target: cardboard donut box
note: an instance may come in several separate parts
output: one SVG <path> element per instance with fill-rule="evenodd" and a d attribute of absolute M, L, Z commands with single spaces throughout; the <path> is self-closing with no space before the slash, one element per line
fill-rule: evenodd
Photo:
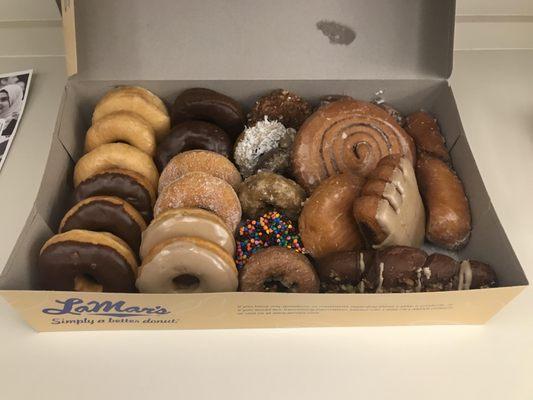
<path fill-rule="evenodd" d="M 64 92 L 51 147 L 45 172 L 33 209 L 0 278 L 0 293 L 36 331 L 136 329 L 248 328 L 444 324 L 483 324 L 527 286 L 528 282 L 494 210 L 472 155 L 448 81 L 452 68 L 455 2 L 451 0 L 412 0 L 408 2 L 389 0 L 327 0 L 250 2 L 243 0 L 223 2 L 215 0 L 181 1 L 103 0 L 79 1 L 69 0 L 62 3 L 68 68 L 71 74 Z M 90 125 L 92 109 L 106 91 L 118 85 L 140 85 L 156 93 L 169 105 L 184 88 L 205 87 L 228 94 L 249 108 L 257 97 L 277 88 L 286 88 L 315 103 L 320 96 L 328 94 L 345 94 L 368 101 L 380 90 L 385 100 L 405 113 L 424 108 L 438 118 L 457 173 L 463 181 L 472 211 L 473 228 L 470 243 L 456 255 L 462 259 L 475 259 L 491 264 L 498 275 L 500 288 L 463 291 L 393 294 L 303 294 L 269 293 L 157 294 L 91 293 L 44 291 L 38 290 L 36 263 L 41 245 L 57 231 L 59 221 L 72 202 L 72 175 L 75 162 L 82 154 L 84 135 Z"/>

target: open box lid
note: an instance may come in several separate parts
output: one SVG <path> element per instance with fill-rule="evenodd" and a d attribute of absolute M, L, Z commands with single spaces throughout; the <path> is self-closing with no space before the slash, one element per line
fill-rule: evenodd
<path fill-rule="evenodd" d="M 99 80 L 252 79 L 445 79 L 450 77 L 452 66 L 455 0 L 254 0 L 154 0 L 98 0 L 84 1 L 62 0 L 69 71 L 77 74 L 75 80 Z"/>

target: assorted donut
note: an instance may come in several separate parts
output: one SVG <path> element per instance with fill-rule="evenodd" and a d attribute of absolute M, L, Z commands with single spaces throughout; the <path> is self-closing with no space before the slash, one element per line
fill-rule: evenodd
<path fill-rule="evenodd" d="M 344 95 L 326 95 L 313 104 L 289 90 L 279 89 L 263 94 L 247 113 L 241 104 L 227 95 L 207 88 L 190 88 L 178 94 L 170 109 L 153 93 L 141 87 L 123 86 L 109 90 L 96 105 L 84 141 L 84 153 L 75 164 L 73 175 L 74 201 L 59 223 L 58 232 L 43 244 L 37 264 L 42 288 L 48 290 L 158 293 L 247 292 L 325 293 L 407 293 L 478 289 L 498 286 L 498 278 L 487 263 L 458 257 L 454 252 L 467 245 L 472 227 L 470 206 L 462 182 L 456 174 L 437 120 L 424 110 L 405 115 L 383 100 L 363 101 Z M 426 242 L 448 251 L 426 253 Z"/>

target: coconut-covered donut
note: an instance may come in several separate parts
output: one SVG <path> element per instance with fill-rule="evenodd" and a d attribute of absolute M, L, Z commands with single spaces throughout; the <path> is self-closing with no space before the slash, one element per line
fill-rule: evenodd
<path fill-rule="evenodd" d="M 167 108 L 160 98 L 148 90 L 140 87 L 127 86 L 123 86 L 111 90 L 104 95 L 97 104 L 93 112 L 92 121 L 93 124 L 108 114 L 118 111 L 130 111 L 140 116 L 148 122 L 152 127 L 159 142 L 168 133 L 170 128 L 170 120 Z"/>
<path fill-rule="evenodd" d="M 234 153 L 234 159 L 244 177 L 251 176 L 260 169 L 266 170 L 282 174 L 287 172 L 289 168 L 291 151 L 296 131 L 291 128 L 286 128 L 281 122 L 274 120 L 269 120 L 266 118 L 257 122 L 256 124 L 245 129 L 236 141 Z"/>
<path fill-rule="evenodd" d="M 266 117 L 270 120 L 276 120 L 280 122 L 286 127 L 298 130 L 305 120 L 312 112 L 312 108 L 309 103 L 297 95 L 287 90 L 281 89 L 277 89 L 258 99 L 248 115 L 248 124 L 251 126 L 262 120 Z"/>
<path fill-rule="evenodd" d="M 154 207 L 154 217 L 169 209 L 180 208 L 199 208 L 211 211 L 223 219 L 231 232 L 235 231 L 240 221 L 242 213 L 241 206 L 237 195 L 229 183 L 223 180 L 214 176 L 201 172 L 191 172 L 174 181 L 163 190 L 158 198 Z"/>
<path fill-rule="evenodd" d="M 162 171 L 169 161 L 176 155 L 185 151 L 198 149 L 212 151 L 220 154 L 228 158 L 232 155 L 233 142 L 225 131 L 213 124 L 204 121 L 188 120 L 180 123 L 173 127 L 168 135 L 158 144 L 155 157 L 155 161 L 159 171 Z"/>
<path fill-rule="evenodd" d="M 359 195 L 364 179 L 350 174 L 342 174 L 328 178 L 320 184 L 305 203 L 299 219 L 299 229 L 305 248 L 313 257 L 320 258 L 330 253 L 345 251 L 353 251 L 360 250 L 363 246 L 363 240 L 352 212 L 354 200 Z"/>
<path fill-rule="evenodd" d="M 172 238 L 182 236 L 188 236 L 197 237 L 211 242 L 216 244 L 226 251 L 229 255 L 234 256 L 236 245 L 232 234 L 222 219 L 213 213 L 201 209 L 185 208 L 177 208 L 168 210 L 160 214 L 148 227 L 142 234 L 142 242 L 140 250 L 140 256 L 143 260 L 152 248 L 161 243 Z"/>
<path fill-rule="evenodd" d="M 319 290 L 319 279 L 312 265 L 305 255 L 298 253 L 286 248 L 276 246 L 260 250 L 252 256 L 241 271 L 239 275 L 239 290 L 245 292 L 279 292 L 302 293 L 317 293 Z"/>
<path fill-rule="evenodd" d="M 306 197 L 305 191 L 295 182 L 280 175 L 268 172 L 260 172 L 255 175 L 249 177 L 239 186 L 238 193 L 244 215 L 249 218 L 253 218 L 270 210 L 278 210 L 292 219 L 297 219 L 299 215 Z"/>
<path fill-rule="evenodd" d="M 113 234 L 126 242 L 136 254 L 139 249 L 141 241 L 141 235 L 146 227 L 145 221 L 138 211 L 132 206 L 121 198 L 109 196 L 96 196 L 85 199 L 78 203 L 67 212 L 60 223 L 59 232 L 64 232 L 77 229 L 101 232 L 108 232 Z"/>
<path fill-rule="evenodd" d="M 154 130 L 151 125 L 147 123 L 145 119 L 134 113 L 129 111 L 117 111 L 104 116 L 93 124 L 87 132 L 85 140 L 85 152 L 90 152 L 100 145 L 108 143 L 123 142 L 127 143 L 137 148 L 150 156 L 154 156 L 156 148 L 156 142 Z"/>
<path fill-rule="evenodd" d="M 139 291 L 147 293 L 190 293 L 213 292 L 225 292 L 236 291 L 238 284 L 237 270 L 231 256 L 220 247 L 209 241 L 194 237 L 177 237 L 158 244 L 148 253 L 139 271 L 139 275 L 136 284 Z"/>
<path fill-rule="evenodd" d="M 122 143 L 108 143 L 100 146 L 81 157 L 74 167 L 74 186 L 76 187 L 83 181 L 106 170 L 116 168 L 128 170 L 138 173 L 150 182 L 151 187 L 157 188 L 159 176 L 157 169 L 151 157 L 134 147 L 130 145 Z"/>
<path fill-rule="evenodd" d="M 221 128 L 234 139 L 244 130 L 245 114 L 240 104 L 233 99 L 225 95 L 209 89 L 203 88 L 192 88 L 184 91 L 178 95 L 172 107 L 172 124 L 174 125 L 187 120 L 200 120 L 213 123 Z"/>
<path fill-rule="evenodd" d="M 127 244 L 117 237 L 109 233 L 80 230 L 73 230 L 52 236 L 41 249 L 38 261 L 38 265 L 41 287 L 46 290 L 77 291 L 106 292 L 134 292 L 137 267 L 135 256 Z"/>
<path fill-rule="evenodd" d="M 241 175 L 233 163 L 223 156 L 215 152 L 203 150 L 191 150 L 179 154 L 172 158 L 160 175 L 158 191 L 160 193 L 172 182 L 186 174 L 192 172 L 203 172 L 214 176 L 224 180 L 230 184 L 235 190 L 242 181 Z"/>
<path fill-rule="evenodd" d="M 75 202 L 79 202 L 87 198 L 95 196 L 115 196 L 121 198 L 126 201 L 138 210 L 147 223 L 152 219 L 152 211 L 156 196 L 155 191 L 146 178 L 132 171 L 121 169 L 109 169 L 96 174 L 84 180 L 76 187 L 74 195 Z"/>

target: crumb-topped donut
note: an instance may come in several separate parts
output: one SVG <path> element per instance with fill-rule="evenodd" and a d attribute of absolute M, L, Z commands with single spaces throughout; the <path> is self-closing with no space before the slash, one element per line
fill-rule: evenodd
<path fill-rule="evenodd" d="M 249 218 L 253 218 L 270 210 L 278 210 L 292 219 L 297 219 L 299 215 L 306 197 L 305 191 L 295 182 L 280 175 L 268 172 L 260 172 L 255 175 L 249 177 L 239 186 L 238 193 L 244 215 Z"/>
<path fill-rule="evenodd" d="M 84 180 L 76 187 L 74 195 L 76 203 L 93 196 L 115 196 L 123 199 L 137 209 L 141 214 L 147 223 L 152 219 L 152 211 L 156 196 L 154 188 L 151 185 L 143 176 L 135 172 L 123 169 L 108 169 L 94 175 Z"/>
<path fill-rule="evenodd" d="M 168 132 L 170 128 L 170 120 L 167 109 L 165 105 L 160 98 L 148 90 L 140 87 L 128 86 L 123 86 L 108 91 L 97 104 L 93 112 L 92 121 L 93 124 L 108 114 L 118 111 L 130 111 L 144 118 L 152 127 L 156 135 L 157 140 L 160 141 Z"/>
<path fill-rule="evenodd" d="M 236 291 L 238 284 L 237 271 L 232 257 L 221 248 L 213 243 L 196 237 L 176 237 L 156 245 L 145 258 L 139 271 L 139 275 L 136 284 L 140 292 L 151 293 L 191 293 L 214 292 L 225 292 Z"/>
<path fill-rule="evenodd" d="M 129 170 L 139 174 L 148 180 L 153 188 L 157 188 L 159 174 L 152 158 L 138 149 L 130 145 L 122 143 L 108 143 L 100 146 L 80 158 L 76 164 L 74 170 L 74 186 L 76 187 L 83 181 L 103 171 L 115 168 Z"/>
<path fill-rule="evenodd" d="M 151 125 L 147 123 L 145 119 L 134 113 L 129 111 L 117 111 L 104 116 L 98 120 L 91 126 L 87 132 L 85 140 L 85 152 L 90 152 L 102 144 L 120 142 L 125 142 L 137 148 L 150 156 L 154 156 L 156 147 L 155 133 Z"/>
<path fill-rule="evenodd" d="M 239 275 L 239 290 L 245 292 L 279 292 L 302 293 L 317 293 L 319 290 L 319 280 L 315 271 L 312 265 L 305 255 L 298 253 L 286 248 L 276 246 L 264 249 L 254 254 L 246 264 Z"/>
<path fill-rule="evenodd" d="M 188 173 L 193 172 L 203 172 L 217 177 L 226 181 L 236 190 L 239 185 L 242 181 L 241 175 L 233 163 L 225 157 L 215 152 L 203 150 L 191 150 L 179 154 L 172 158 L 160 175 L 158 190 L 160 194 L 170 183 Z"/>
<path fill-rule="evenodd" d="M 239 269 L 243 267 L 251 256 L 253 254 L 263 248 L 275 246 L 283 247 L 301 253 L 305 252 L 297 229 L 292 221 L 276 211 L 270 211 L 256 219 L 251 219 L 247 220 L 240 226 L 236 236 L 237 248 L 236 262 Z"/>
<path fill-rule="evenodd" d="M 244 127 L 245 119 L 245 114 L 240 104 L 230 97 L 216 91 L 204 88 L 192 88 L 184 91 L 177 96 L 172 107 L 172 124 L 174 125 L 187 120 L 200 120 L 213 123 L 221 128 L 234 139 L 241 133 Z"/>
<path fill-rule="evenodd" d="M 46 290 L 107 292 L 134 292 L 137 266 L 135 257 L 130 248 L 119 238 L 109 233 L 80 230 L 73 230 L 53 236 L 45 243 L 40 252 L 38 263 L 41 287 Z"/>
<path fill-rule="evenodd" d="M 272 172 L 284 173 L 287 169 L 289 163 L 290 155 L 296 131 L 291 128 L 286 128 L 281 122 L 274 120 L 269 120 L 266 118 L 257 122 L 256 124 L 245 129 L 236 141 L 234 153 L 234 159 L 244 177 L 251 176 L 261 168 L 267 169 Z M 272 160 L 273 156 L 279 159 L 273 165 Z M 277 155 L 273 155 L 275 151 Z"/>
<path fill-rule="evenodd" d="M 155 157 L 155 161 L 159 171 L 162 171 L 169 161 L 176 155 L 185 151 L 198 149 L 212 151 L 220 154 L 228 158 L 232 155 L 233 142 L 227 134 L 220 128 L 214 124 L 203 121 L 192 120 L 188 120 L 175 125 L 167 136 L 158 144 Z"/>
<path fill-rule="evenodd" d="M 297 95 L 287 90 L 281 89 L 277 89 L 257 100 L 251 111 L 248 115 L 248 124 L 252 126 L 266 117 L 270 120 L 276 120 L 280 122 L 286 127 L 298 130 L 305 120 L 312 112 L 312 108 L 309 103 Z"/>
<path fill-rule="evenodd" d="M 178 208 L 200 208 L 213 212 L 224 220 L 231 232 L 235 231 L 240 221 L 242 213 L 241 206 L 237 195 L 231 186 L 226 181 L 211 175 L 201 172 L 191 172 L 174 181 L 163 190 L 158 198 L 154 207 L 154 217 L 169 209 Z"/>
<path fill-rule="evenodd" d="M 140 250 L 140 256 L 143 260 L 152 248 L 165 241 L 172 238 L 182 236 L 189 236 L 201 238 L 216 244 L 222 248 L 233 257 L 235 253 L 236 246 L 233 234 L 228 228 L 222 219 L 212 212 L 196 208 L 178 208 L 168 210 L 160 214 L 148 227 L 142 234 L 142 242 Z"/>
<path fill-rule="evenodd" d="M 126 242 L 136 254 L 139 249 L 141 241 L 141 235 L 146 227 L 145 221 L 138 211 L 132 206 L 121 198 L 109 196 L 96 196 L 85 199 L 78 203 L 67 212 L 60 223 L 59 232 L 63 232 L 78 229 L 101 232 L 108 232 L 113 234 Z"/>

